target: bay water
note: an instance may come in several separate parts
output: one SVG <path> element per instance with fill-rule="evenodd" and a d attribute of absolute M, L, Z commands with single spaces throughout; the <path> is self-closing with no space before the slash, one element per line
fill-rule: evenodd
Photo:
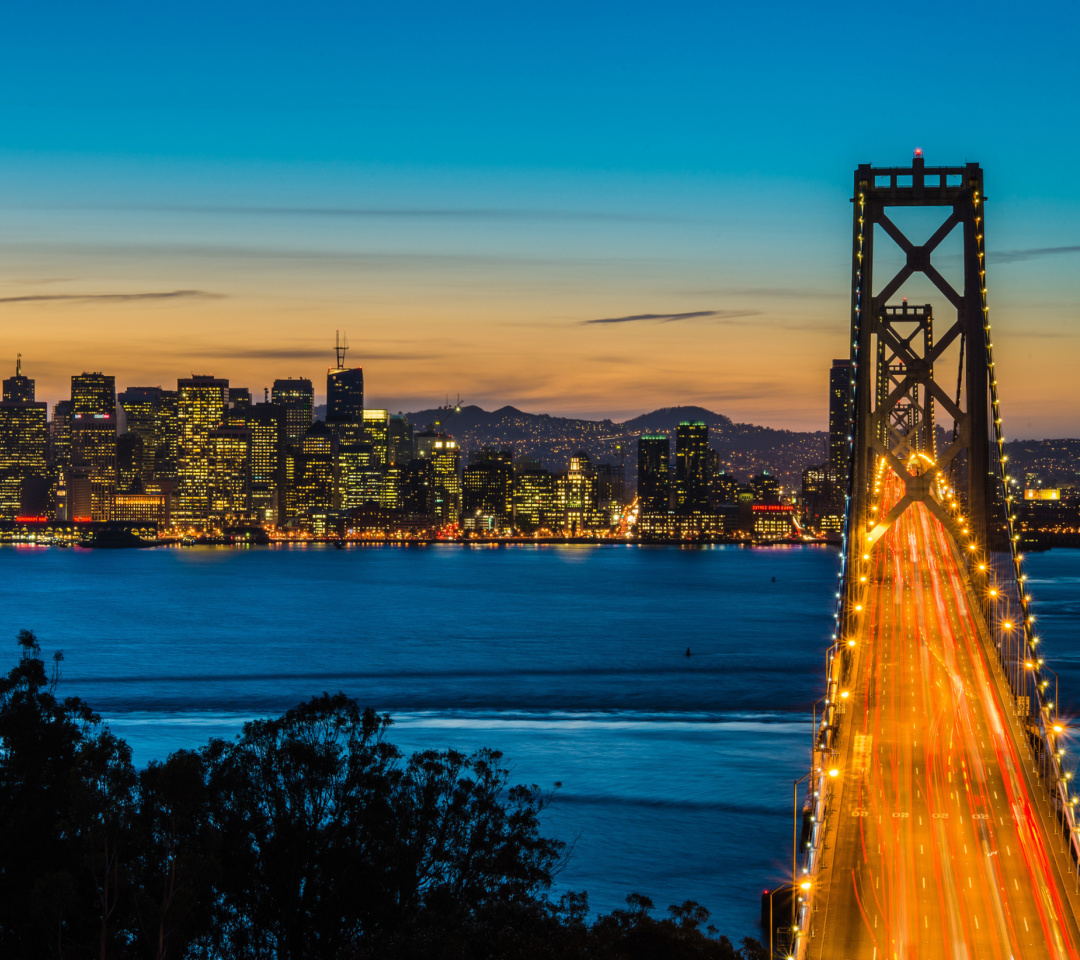
<path fill-rule="evenodd" d="M 545 815 L 545 832 L 575 845 L 554 892 L 587 889 L 593 913 L 621 906 L 629 892 L 649 895 L 660 908 L 692 898 L 708 908 L 716 925 L 729 936 L 758 935 L 759 893 L 790 875 L 792 782 L 808 769 L 811 706 L 821 693 L 837 585 L 838 553 L 826 547 L 650 547 L 606 544 L 594 546 L 318 546 L 109 550 L 8 547 L 0 549 L 0 637 L 12 638 L 0 670 L 16 659 L 15 634 L 23 627 L 35 630 L 46 654 L 64 650 L 62 693 L 83 696 L 132 747 L 137 764 L 238 732 L 245 720 L 278 714 L 313 694 L 341 691 L 395 718 L 388 738 L 403 750 L 490 747 L 503 751 L 517 782 L 562 786 Z M 1080 704 L 1080 552 L 1056 551 L 1028 557 L 1027 567 L 1048 661 L 1061 675 L 1063 704 Z"/>

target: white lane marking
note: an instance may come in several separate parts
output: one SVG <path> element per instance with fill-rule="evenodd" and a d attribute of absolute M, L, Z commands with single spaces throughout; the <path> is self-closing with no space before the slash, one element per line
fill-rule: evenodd
<path fill-rule="evenodd" d="M 922 879 L 922 888 L 925 889 L 926 885 L 926 879 L 924 876 Z"/>
<path fill-rule="evenodd" d="M 969 889 L 973 888 L 972 887 L 972 879 L 969 877 L 968 879 Z"/>
<path fill-rule="evenodd" d="M 1024 918 L 1023 923 L 1024 921 L 1025 931 L 1029 931 L 1028 923 L 1027 922 L 1026 918 Z"/>

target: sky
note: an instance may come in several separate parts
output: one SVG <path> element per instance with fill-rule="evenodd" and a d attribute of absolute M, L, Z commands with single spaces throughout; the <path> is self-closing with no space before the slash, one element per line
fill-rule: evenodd
<path fill-rule="evenodd" d="M 458 398 L 491 409 L 508 403 L 532 412 L 623 419 L 663 406 L 697 404 L 743 421 L 797 429 L 825 428 L 829 361 L 848 353 L 852 173 L 858 162 L 902 166 L 920 146 L 929 165 L 978 161 L 986 171 L 988 276 L 996 365 L 1008 437 L 1079 436 L 1080 132 L 1074 47 L 1080 13 L 1073 4 L 1043 3 L 1036 15 L 1015 4 L 951 5 L 623 3 L 130 3 L 7 4 L 0 29 L 0 372 L 20 354 L 42 400 L 68 396 L 71 373 L 102 369 L 125 385 L 174 385 L 176 378 L 206 372 L 259 393 L 277 377 L 310 376 L 322 394 L 337 329 L 348 332 L 350 365 L 364 365 L 368 405 L 408 411 Z"/>

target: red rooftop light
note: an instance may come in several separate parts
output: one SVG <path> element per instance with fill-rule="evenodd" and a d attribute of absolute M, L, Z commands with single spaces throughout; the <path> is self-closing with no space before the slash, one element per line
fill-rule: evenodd
<path fill-rule="evenodd" d="M 923 153 L 921 148 L 916 147 L 914 151 L 914 156 L 917 158 L 922 158 Z"/>

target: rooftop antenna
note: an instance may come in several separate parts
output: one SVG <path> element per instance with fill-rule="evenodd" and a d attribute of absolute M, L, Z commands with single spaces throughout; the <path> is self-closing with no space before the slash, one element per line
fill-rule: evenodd
<path fill-rule="evenodd" d="M 269 388 L 266 386 L 264 386 L 264 403 L 269 403 Z"/>
<path fill-rule="evenodd" d="M 339 331 L 336 331 L 336 347 L 337 369 L 341 370 L 344 369 L 345 354 L 348 348 L 347 338 L 344 331 Z"/>
<path fill-rule="evenodd" d="M 16 377 L 21 376 L 21 353 L 17 353 Z"/>

